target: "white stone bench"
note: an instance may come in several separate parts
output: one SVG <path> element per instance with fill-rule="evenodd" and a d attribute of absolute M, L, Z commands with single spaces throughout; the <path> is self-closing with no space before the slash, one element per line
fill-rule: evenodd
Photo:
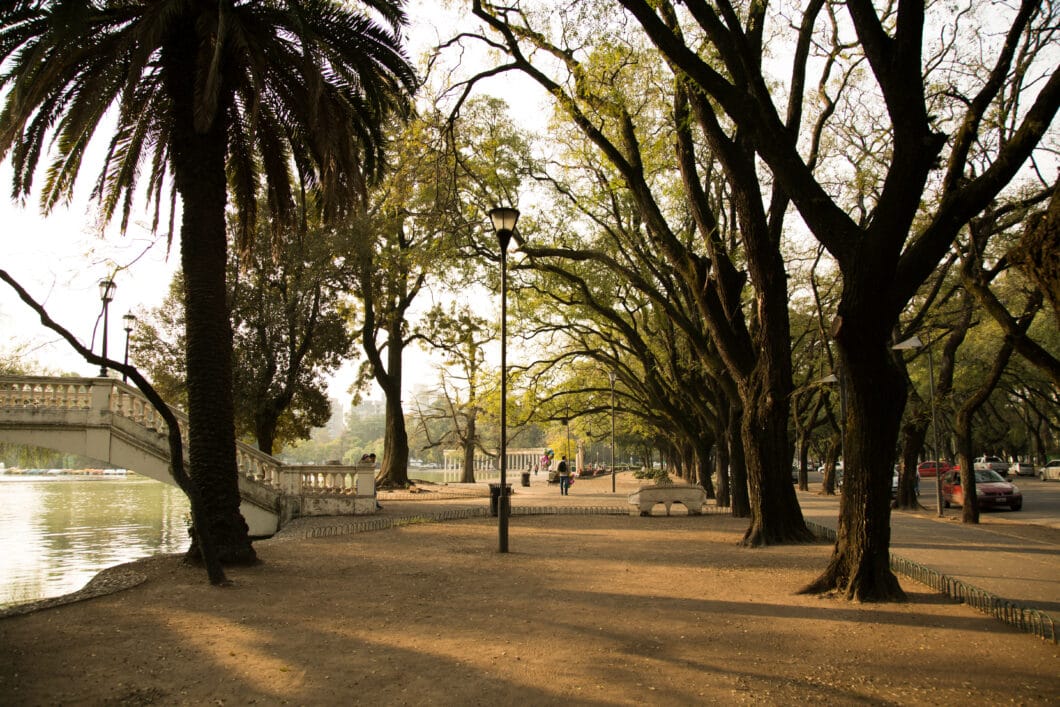
<path fill-rule="evenodd" d="M 700 515 L 706 499 L 706 492 L 702 487 L 687 485 L 656 485 L 642 487 L 627 497 L 630 505 L 630 515 L 650 516 L 652 508 L 659 503 L 663 503 L 666 510 L 666 515 L 670 516 L 670 508 L 675 503 L 679 503 L 685 506 L 689 515 Z"/>

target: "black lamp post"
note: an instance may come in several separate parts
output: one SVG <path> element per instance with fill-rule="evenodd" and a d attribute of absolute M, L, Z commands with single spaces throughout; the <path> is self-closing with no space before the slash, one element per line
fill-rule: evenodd
<path fill-rule="evenodd" d="M 506 356 L 506 314 L 507 282 L 506 253 L 520 214 L 518 210 L 510 207 L 500 207 L 490 210 L 489 215 L 496 234 L 500 251 L 501 267 L 501 399 L 500 434 L 500 485 L 498 511 L 499 552 L 505 553 L 509 552 L 508 533 L 509 499 L 507 491 L 506 409 L 507 383 Z"/>
<path fill-rule="evenodd" d="M 129 359 L 129 342 L 132 329 L 136 321 L 136 317 L 129 312 L 128 312 L 122 317 L 124 325 L 124 330 L 126 334 L 125 340 L 124 357 L 123 363 L 127 368 Z M 123 371 L 122 381 L 127 383 L 127 374 Z"/>
<path fill-rule="evenodd" d="M 611 469 L 612 493 L 616 492 L 615 448 L 615 390 L 616 374 L 612 369 L 608 374 L 611 390 Z"/>
<path fill-rule="evenodd" d="M 102 357 L 106 360 L 108 353 L 108 325 L 109 303 L 113 300 L 113 296 L 116 285 L 112 279 L 109 278 L 99 281 L 100 296 L 103 304 L 103 322 L 102 345 Z M 107 377 L 107 368 L 105 363 L 101 365 L 100 376 Z"/>

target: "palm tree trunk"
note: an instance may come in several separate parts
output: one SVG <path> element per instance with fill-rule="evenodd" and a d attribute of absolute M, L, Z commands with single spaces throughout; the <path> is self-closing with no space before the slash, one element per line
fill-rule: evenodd
<path fill-rule="evenodd" d="M 174 120 L 172 153 L 176 185 L 183 202 L 181 225 L 181 258 L 185 287 L 190 475 L 202 492 L 210 533 L 216 543 L 221 561 L 227 564 L 248 564 L 256 561 L 246 522 L 241 514 L 236 458 L 232 372 L 232 333 L 226 294 L 227 242 L 225 224 L 227 185 L 225 174 L 226 136 L 223 120 L 217 117 L 206 130 L 196 130 L 194 119 L 195 106 L 194 67 L 198 42 L 192 17 L 177 23 L 163 50 L 165 78 L 173 103 Z M 193 559 L 200 555 L 194 543 L 187 556 Z"/>

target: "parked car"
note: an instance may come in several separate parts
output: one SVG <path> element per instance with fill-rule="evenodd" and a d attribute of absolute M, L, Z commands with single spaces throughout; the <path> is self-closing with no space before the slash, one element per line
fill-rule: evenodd
<path fill-rule="evenodd" d="M 1003 477 L 1008 474 L 1009 464 L 997 456 L 989 456 L 985 455 L 979 457 L 974 460 L 973 467 L 976 470 L 991 470 Z"/>
<path fill-rule="evenodd" d="M 1009 468 L 1009 475 L 1018 476 L 1033 476 L 1037 473 L 1034 467 L 1030 462 L 1012 462 Z"/>
<path fill-rule="evenodd" d="M 1022 507 L 1022 495 L 1018 488 L 990 469 L 974 469 L 976 492 L 978 504 L 981 509 L 989 508 L 1006 507 L 1013 511 L 1019 511 Z M 963 506 L 964 500 L 964 495 L 959 472 L 951 471 L 944 475 L 942 484 L 943 504 L 947 508 L 952 505 Z"/>
<path fill-rule="evenodd" d="M 920 463 L 917 467 L 918 473 L 921 477 L 934 477 L 939 473 L 945 474 L 953 468 L 948 461 L 925 461 Z"/>
<path fill-rule="evenodd" d="M 892 500 L 897 498 L 899 478 L 899 472 L 896 467 L 892 476 L 892 481 L 891 496 Z M 919 492 L 921 476 L 918 469 L 915 482 L 915 494 L 919 497 Z"/>
<path fill-rule="evenodd" d="M 1051 459 L 1044 466 L 1039 468 L 1037 474 L 1040 480 L 1055 480 L 1060 481 L 1060 459 Z"/>

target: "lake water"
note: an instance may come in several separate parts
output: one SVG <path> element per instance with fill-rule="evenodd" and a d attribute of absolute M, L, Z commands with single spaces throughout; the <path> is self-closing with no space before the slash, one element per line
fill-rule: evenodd
<path fill-rule="evenodd" d="M 80 589 L 101 569 L 156 554 L 182 552 L 189 547 L 187 501 L 179 488 L 130 474 L 110 477 L 0 475 L 0 607 L 61 595 Z"/>

